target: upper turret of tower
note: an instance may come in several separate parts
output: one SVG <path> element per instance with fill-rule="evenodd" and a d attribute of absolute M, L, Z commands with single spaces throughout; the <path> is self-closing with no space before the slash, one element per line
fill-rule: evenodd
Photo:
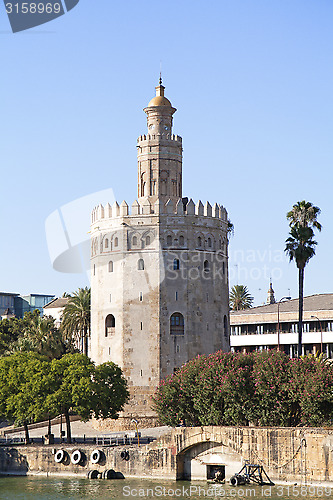
<path fill-rule="evenodd" d="M 268 304 L 275 304 L 276 302 L 274 292 L 271 281 L 270 284 L 268 292 L 267 303 Z"/>
<path fill-rule="evenodd" d="M 171 133 L 172 127 L 172 115 L 176 112 L 176 108 L 173 108 L 171 102 L 164 96 L 165 88 L 162 84 L 162 78 L 160 78 L 159 85 L 155 88 L 156 92 L 156 96 L 150 101 L 148 105 L 144 110 L 147 115 L 148 132 L 162 137 L 167 135 Z"/>
<path fill-rule="evenodd" d="M 140 136 L 137 142 L 138 158 L 138 195 L 139 199 L 148 197 L 151 204 L 155 204 L 156 200 L 160 199 L 165 203 L 170 199 L 175 209 L 178 198 L 182 198 L 182 139 L 172 133 L 173 115 L 176 111 L 169 100 L 164 96 L 165 88 L 160 77 L 159 85 L 155 87 L 156 91 L 156 96 L 152 99 L 144 110 L 147 116 L 148 134 Z"/>
<path fill-rule="evenodd" d="M 162 79 L 160 76 L 159 85 L 155 88 L 156 92 L 156 96 L 149 102 L 148 107 L 157 106 L 165 106 L 172 107 L 171 103 L 164 95 L 165 88 L 162 84 Z"/>

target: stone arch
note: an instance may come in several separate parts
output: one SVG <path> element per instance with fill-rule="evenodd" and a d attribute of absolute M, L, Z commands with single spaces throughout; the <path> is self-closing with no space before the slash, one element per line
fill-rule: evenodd
<path fill-rule="evenodd" d="M 113 314 L 108 314 L 105 319 L 105 337 L 111 336 L 115 331 L 115 318 Z"/>
<path fill-rule="evenodd" d="M 184 316 L 179 312 L 174 312 L 170 317 L 170 334 L 173 335 L 184 335 L 185 325 Z"/>

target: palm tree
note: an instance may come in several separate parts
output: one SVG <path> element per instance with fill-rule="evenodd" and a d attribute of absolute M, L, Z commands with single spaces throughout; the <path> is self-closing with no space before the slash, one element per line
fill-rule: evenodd
<path fill-rule="evenodd" d="M 287 217 L 290 227 L 290 236 L 287 238 L 285 251 L 289 257 L 290 261 L 295 260 L 299 273 L 299 310 L 298 333 L 298 357 L 302 356 L 302 334 L 303 312 L 304 269 L 306 265 L 315 254 L 315 247 L 318 243 L 313 240 L 314 234 L 313 227 L 321 231 L 322 225 L 317 221 L 317 217 L 320 213 L 320 209 L 309 202 L 303 201 L 294 204 L 292 210 L 287 213 Z"/>
<path fill-rule="evenodd" d="M 84 288 L 79 288 L 69 299 L 63 311 L 61 327 L 68 339 L 69 338 L 75 338 L 81 346 L 83 354 L 87 355 L 88 351 L 88 338 L 90 331 L 90 304 L 91 292 L 90 288 L 86 287 Z"/>
<path fill-rule="evenodd" d="M 317 218 L 321 211 L 319 207 L 314 206 L 311 202 L 307 202 L 304 200 L 294 204 L 292 210 L 287 213 L 287 218 L 289 221 L 290 228 L 298 224 L 303 227 L 308 227 L 315 228 L 321 231 L 322 227 Z"/>
<path fill-rule="evenodd" d="M 241 285 L 234 285 L 231 289 L 229 301 L 230 301 L 230 306 L 231 310 L 242 310 L 251 308 L 254 298 L 250 294 L 247 286 Z"/>

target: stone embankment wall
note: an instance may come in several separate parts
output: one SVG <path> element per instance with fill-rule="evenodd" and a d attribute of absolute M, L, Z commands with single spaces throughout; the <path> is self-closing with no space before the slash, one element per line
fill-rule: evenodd
<path fill-rule="evenodd" d="M 179 479 L 206 479 L 208 464 L 216 463 L 224 465 L 227 479 L 241 468 L 245 461 L 263 465 L 270 478 L 274 481 L 314 484 L 333 481 L 333 429 L 309 428 L 267 428 L 201 427 L 199 428 L 178 428 L 171 431 L 149 445 L 117 447 L 84 445 L 62 445 L 62 449 L 66 450 L 69 457 L 75 449 L 81 450 L 85 457 L 81 465 L 74 465 L 69 462 L 57 464 L 54 459 L 55 451 L 59 450 L 61 445 L 0 447 L 0 474 L 37 474 L 86 475 L 90 469 L 102 472 L 108 468 L 120 472 L 126 477 L 145 477 Z M 94 449 L 102 450 L 102 461 L 96 465 L 91 463 L 90 456 Z M 121 453 L 128 450 L 128 461 L 122 458 Z"/>

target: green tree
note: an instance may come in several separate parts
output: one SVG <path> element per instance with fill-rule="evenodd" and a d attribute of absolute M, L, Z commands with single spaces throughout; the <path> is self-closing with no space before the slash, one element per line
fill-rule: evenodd
<path fill-rule="evenodd" d="M 247 354 L 241 353 L 224 353 L 220 351 L 208 356 L 199 356 L 183 366 L 174 374 L 161 381 L 153 399 L 155 408 L 162 423 L 174 426 L 178 424 L 180 419 L 185 419 L 187 425 L 247 425 L 251 421 L 264 426 L 331 425 L 333 409 L 333 365 L 319 357 L 309 356 L 293 359 L 281 352 L 273 350 Z"/>
<path fill-rule="evenodd" d="M 246 309 L 251 308 L 253 303 L 254 299 L 250 294 L 247 286 L 241 285 L 234 285 L 231 289 L 229 298 L 230 306 L 231 310 L 242 310 Z"/>
<path fill-rule="evenodd" d="M 66 422 L 67 434 L 67 442 L 71 442 L 70 412 L 80 416 L 85 422 L 93 416 L 100 418 L 117 418 L 118 413 L 123 407 L 128 398 L 127 383 L 123 377 L 120 368 L 112 363 L 105 363 L 97 367 L 88 357 L 82 354 L 68 354 L 58 360 L 52 360 L 49 375 L 49 393 L 45 404 L 51 414 L 64 413 Z"/>
<path fill-rule="evenodd" d="M 63 312 L 61 328 L 64 334 L 67 339 L 75 339 L 81 346 L 83 354 L 87 355 L 88 351 L 88 338 L 90 331 L 90 314 L 91 292 L 90 288 L 84 287 L 86 288 L 79 288 L 69 299 L 65 307 Z"/>
<path fill-rule="evenodd" d="M 317 221 L 317 217 L 320 213 L 320 209 L 309 202 L 303 201 L 294 204 L 292 210 L 287 213 L 287 218 L 289 222 L 290 229 L 289 236 L 286 241 L 285 251 L 291 261 L 295 260 L 299 274 L 298 278 L 299 284 L 299 309 L 298 332 L 298 356 L 302 356 L 303 299 L 304 295 L 304 270 L 308 262 L 315 254 L 315 247 L 317 243 L 314 239 L 314 228 L 321 231 L 322 225 Z"/>
<path fill-rule="evenodd" d="M 294 226 L 299 225 L 303 227 L 308 227 L 315 228 L 321 232 L 322 226 L 317 219 L 321 212 L 320 208 L 314 205 L 310 202 L 304 200 L 294 204 L 292 209 L 287 213 L 287 218 L 289 221 L 290 228 Z"/>
<path fill-rule="evenodd" d="M 47 378 L 49 371 L 49 362 L 43 357 L 35 353 L 29 352 L 25 353 L 18 353 L 8 356 L 0 358 L 0 414 L 9 420 L 13 421 L 24 426 L 25 431 L 26 443 L 29 444 L 29 439 L 28 422 L 44 418 L 47 414 L 47 409 L 45 403 L 45 399 L 48 389 Z"/>

